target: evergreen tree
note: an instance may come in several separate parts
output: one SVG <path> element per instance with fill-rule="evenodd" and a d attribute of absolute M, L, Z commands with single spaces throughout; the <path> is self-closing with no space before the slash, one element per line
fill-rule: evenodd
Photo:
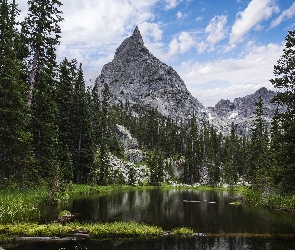
<path fill-rule="evenodd" d="M 69 61 L 65 58 L 59 65 L 59 75 L 57 84 L 56 89 L 56 100 L 58 108 L 58 118 L 57 116 L 59 139 L 60 147 L 59 154 L 59 158 L 61 162 L 61 166 L 60 167 L 62 176 L 64 180 L 69 181 L 73 181 L 73 162 L 74 140 L 74 134 L 73 119 L 74 93 L 74 85 L 77 75 L 76 60 Z"/>
<path fill-rule="evenodd" d="M 108 183 L 109 167 L 109 159 L 108 155 L 109 153 L 110 137 L 109 126 L 110 128 L 109 117 L 109 99 L 110 97 L 109 86 L 105 83 L 102 95 L 101 111 L 100 126 L 99 150 L 100 157 L 99 167 L 98 165 L 99 171 L 99 184 L 101 185 L 105 185 Z"/>
<path fill-rule="evenodd" d="M 224 162 L 223 177 L 224 179 L 230 186 L 237 182 L 238 172 L 237 158 L 238 156 L 238 140 L 235 131 L 234 123 L 232 123 L 231 128 L 231 132 L 230 136 L 225 138 L 224 151 Z"/>
<path fill-rule="evenodd" d="M 266 185 L 267 180 L 269 164 L 268 149 L 268 137 L 267 128 L 265 124 L 264 112 L 263 102 L 261 96 L 256 104 L 256 109 L 254 112 L 255 118 L 253 124 L 252 132 L 249 144 L 248 157 L 248 169 L 247 174 L 249 179 L 254 185 L 258 187 L 262 187 Z"/>
<path fill-rule="evenodd" d="M 58 151 L 59 147 L 57 119 L 58 108 L 55 99 L 55 85 L 56 67 L 55 62 L 52 57 L 51 63 L 47 62 L 47 65 L 40 70 L 36 76 L 36 80 L 34 90 L 34 96 L 31 107 L 32 111 L 32 118 L 30 125 L 33 137 L 33 143 L 32 143 L 35 156 L 39 167 L 38 176 L 41 180 L 46 180 L 53 185 L 53 181 L 58 173 L 59 167 Z"/>
<path fill-rule="evenodd" d="M 61 16 L 62 12 L 58 9 L 62 5 L 60 1 L 56 0 L 28 0 L 29 8 L 27 16 L 22 24 L 22 35 L 30 53 L 28 57 L 29 77 L 28 82 L 29 88 L 27 100 L 27 105 L 31 106 L 33 95 L 33 91 L 36 79 L 35 79 L 37 74 L 47 62 L 51 60 L 52 49 L 54 51 L 55 46 L 59 44 L 59 40 L 61 31 L 59 26 L 59 22 L 63 20 Z"/>
<path fill-rule="evenodd" d="M 160 186 L 164 180 L 164 170 L 163 153 L 158 149 L 154 150 L 156 151 L 150 151 L 147 160 L 150 171 L 150 177 L 149 184 L 153 186 Z"/>
<path fill-rule="evenodd" d="M 22 181 L 22 187 L 24 187 L 31 167 L 30 144 L 31 140 L 31 136 L 27 129 L 28 114 L 28 110 L 26 106 L 26 98 L 25 94 L 27 89 L 22 77 L 25 73 L 25 68 L 20 58 L 19 51 L 22 50 L 22 44 L 20 44 L 20 36 L 16 28 L 16 23 L 15 19 L 19 12 L 14 2 L 9 4 L 7 0 L 3 0 L 0 4 L 0 77 L 1 81 L 0 88 L 0 119 L 1 123 L 0 128 L 0 185 L 7 185 L 7 181 L 11 181 L 13 177 L 17 177 L 12 181 Z"/>
<path fill-rule="evenodd" d="M 271 165 L 271 173 L 270 173 L 274 186 L 280 185 L 280 183 L 282 180 L 283 176 L 281 176 L 280 167 L 281 169 L 281 163 L 285 161 L 284 156 L 284 151 L 283 153 L 284 146 L 282 130 L 281 124 L 279 116 L 278 108 L 277 108 L 271 124 L 270 135 L 271 140 L 270 141 L 270 150 L 269 150 Z"/>
<path fill-rule="evenodd" d="M 282 105 L 286 107 L 286 111 L 280 114 L 276 114 L 279 120 L 283 131 L 280 136 L 282 142 L 281 147 L 277 153 L 280 160 L 281 158 L 280 166 L 277 166 L 276 184 L 277 182 L 282 192 L 290 192 L 295 191 L 295 126 L 295 30 L 289 32 L 285 39 L 286 41 L 285 47 L 282 55 L 274 67 L 274 72 L 275 78 L 270 80 L 273 86 L 283 91 L 277 93 L 273 101 L 279 105 Z"/>
<path fill-rule="evenodd" d="M 80 65 L 77 74 L 74 87 L 73 100 L 72 123 L 74 139 L 74 145 L 72 154 L 73 156 L 74 176 L 75 182 L 80 183 L 85 182 L 89 173 L 93 166 L 94 156 L 94 150 L 92 136 L 92 127 L 91 104 L 91 98 L 90 93 L 86 90 L 82 67 L 81 63 Z"/>

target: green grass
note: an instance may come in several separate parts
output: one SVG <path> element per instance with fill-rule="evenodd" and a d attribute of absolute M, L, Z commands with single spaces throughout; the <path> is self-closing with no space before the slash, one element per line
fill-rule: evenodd
<path fill-rule="evenodd" d="M 295 195 L 285 195 L 279 194 L 261 193 L 256 191 L 250 190 L 244 190 L 243 194 L 244 194 L 246 201 L 251 204 L 257 206 L 261 206 L 269 208 L 278 210 L 282 210 L 295 213 Z"/>
<path fill-rule="evenodd" d="M 0 234 L 2 237 L 6 235 L 13 236 L 40 237 L 44 236 L 51 237 L 65 237 L 74 235 L 76 233 L 80 233 L 89 234 L 90 237 L 93 238 L 109 236 L 110 237 L 115 236 L 138 236 L 145 237 L 160 236 L 164 234 L 163 229 L 155 226 L 151 226 L 144 224 L 133 222 L 115 222 L 113 223 L 97 224 L 65 223 L 67 224 L 57 223 L 43 224 L 41 225 L 32 223 L 0 225 Z"/>
<path fill-rule="evenodd" d="M 46 204 L 46 199 L 47 201 L 48 194 L 45 189 L 41 189 L 37 190 L 32 190 L 24 192 L 20 191 L 0 191 L 0 223 L 13 223 L 31 221 L 39 221 L 42 211 L 42 204 Z"/>

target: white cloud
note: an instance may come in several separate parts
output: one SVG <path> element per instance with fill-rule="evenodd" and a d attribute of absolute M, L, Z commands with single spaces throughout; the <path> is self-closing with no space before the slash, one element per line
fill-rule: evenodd
<path fill-rule="evenodd" d="M 184 0 L 165 0 L 165 1 L 167 5 L 165 7 L 166 10 L 169 10 L 175 8 L 178 4 L 182 2 Z"/>
<path fill-rule="evenodd" d="M 179 45 L 180 53 L 182 54 L 186 52 L 194 46 L 194 42 L 192 36 L 187 32 L 182 32 L 179 37 L 178 39 L 179 41 Z"/>
<path fill-rule="evenodd" d="M 179 51 L 179 44 L 177 39 L 175 38 L 170 42 L 169 46 L 169 50 L 168 53 L 169 57 L 176 55 Z"/>
<path fill-rule="evenodd" d="M 100 72 L 102 65 L 101 61 L 106 62 L 104 58 L 111 59 L 116 49 L 125 38 L 131 35 L 134 29 L 137 24 L 142 30 L 143 36 L 145 36 L 145 40 L 149 40 L 158 41 L 162 39 L 162 32 L 158 24 L 147 23 L 154 18 L 153 8 L 159 0 L 119 0 L 102 0 L 98 1 L 94 0 L 83 1 L 77 0 L 65 1 L 62 7 L 64 21 L 61 25 L 62 33 L 61 46 L 58 50 L 58 58 L 64 58 L 65 56 L 69 59 L 75 58 L 83 63 L 83 67 L 85 75 L 85 79 L 92 77 L 93 65 L 96 67 L 96 77 Z"/>
<path fill-rule="evenodd" d="M 144 22 L 139 25 L 139 29 L 145 41 L 145 42 L 149 43 L 152 39 L 154 41 L 158 41 L 162 40 L 162 36 L 163 32 L 160 28 L 160 26 L 158 23 L 154 23 Z"/>
<path fill-rule="evenodd" d="M 179 10 L 176 15 L 177 17 L 177 19 L 179 19 L 183 17 L 183 15 Z"/>
<path fill-rule="evenodd" d="M 273 28 L 277 26 L 282 22 L 287 19 L 288 19 L 292 18 L 295 14 L 295 3 L 294 1 L 290 8 L 284 11 L 280 14 L 278 18 L 277 18 L 271 22 L 270 27 Z"/>
<path fill-rule="evenodd" d="M 249 32 L 249 30 L 256 26 L 258 23 L 271 17 L 274 12 L 278 12 L 278 8 L 276 4 L 275 5 L 274 0 L 252 0 L 244 11 L 238 13 L 237 18 L 232 28 L 230 36 L 230 43 L 235 43 L 240 42 L 243 38 L 245 34 Z"/>
<path fill-rule="evenodd" d="M 217 43 L 226 37 L 227 30 L 226 32 L 225 26 L 227 21 L 227 17 L 223 15 L 218 15 L 211 19 L 211 20 L 209 24 L 206 28 L 205 32 L 209 34 L 207 38 L 207 41 L 211 44 L 213 45 Z"/>
<path fill-rule="evenodd" d="M 270 86 L 269 79 L 273 78 L 273 68 L 282 53 L 283 45 L 279 45 L 271 43 L 264 46 L 256 46 L 253 42 L 248 44 L 247 52 L 237 58 L 232 58 L 201 63 L 189 61 L 175 68 L 184 81 L 188 85 L 195 96 L 203 102 L 205 106 L 210 102 L 200 99 L 197 93 L 202 86 L 214 82 L 220 83 L 228 83 L 229 85 L 240 86 L 246 85 L 257 86 Z M 227 95 L 217 94 L 214 99 L 225 99 Z M 245 91 L 241 90 L 241 96 L 245 95 Z M 211 93 L 217 90 L 215 87 Z M 202 90 L 204 93 L 210 90 Z M 211 102 L 210 105 L 214 105 Z"/>
<path fill-rule="evenodd" d="M 192 36 L 187 32 L 181 32 L 177 39 L 175 38 L 170 42 L 169 47 L 168 56 L 171 57 L 178 54 L 182 54 L 186 52 L 191 49 L 194 45 L 195 44 Z"/>
<path fill-rule="evenodd" d="M 252 83 L 254 84 L 248 84 L 230 85 L 222 86 L 214 88 L 208 89 L 201 89 L 195 86 L 188 86 L 188 89 L 192 94 L 194 96 L 206 107 L 211 107 L 215 105 L 219 101 L 222 99 L 226 100 L 227 99 L 231 100 L 232 102 L 235 98 L 242 97 L 243 97 L 247 95 L 252 94 L 260 88 L 265 87 L 269 89 L 274 89 L 271 85 L 271 83 L 263 84 L 256 84 Z"/>
<path fill-rule="evenodd" d="M 203 20 L 203 17 L 201 16 L 197 17 L 196 16 L 196 21 L 200 21 Z"/>

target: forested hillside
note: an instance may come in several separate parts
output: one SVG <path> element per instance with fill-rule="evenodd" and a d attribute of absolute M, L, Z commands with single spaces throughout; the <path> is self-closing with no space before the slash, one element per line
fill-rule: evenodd
<path fill-rule="evenodd" d="M 17 24 L 16 19 L 19 14 L 17 6 L 13 1 L 3 0 L 0 4 L 0 133 L 0 187 L 28 189 L 40 185 L 47 185 L 54 191 L 69 183 L 84 183 L 104 185 L 118 184 L 111 175 L 109 158 L 112 154 L 125 161 L 123 150 L 114 131 L 116 124 L 124 126 L 138 140 L 140 148 L 145 152 L 142 163 L 148 167 L 150 172 L 149 185 L 162 185 L 167 159 L 178 160 L 182 175 L 175 181 L 187 184 L 199 183 L 201 173 L 206 172 L 207 184 L 213 186 L 225 184 L 234 185 L 238 182 L 246 182 L 259 190 L 289 193 L 295 191 L 295 90 L 294 86 L 295 64 L 295 31 L 288 32 L 285 49 L 274 70 L 275 77 L 271 81 L 274 86 L 282 90 L 272 101 L 279 106 L 283 105 L 287 107 L 285 112 L 275 114 L 271 127 L 266 126 L 264 105 L 262 99 L 256 104 L 252 129 L 247 136 L 236 135 L 233 123 L 230 135 L 223 135 L 205 119 L 201 120 L 193 114 L 187 119 L 177 119 L 161 115 L 156 109 L 143 110 L 135 116 L 128 102 L 113 104 L 110 87 L 106 82 L 102 90 L 96 85 L 86 88 L 82 66 L 76 59 L 66 58 L 59 64 L 56 59 L 56 48 L 62 35 L 59 25 L 63 18 L 60 9 L 61 4 L 58 0 L 42 1 L 44 0 L 28 1 L 29 11 L 23 22 Z"/>

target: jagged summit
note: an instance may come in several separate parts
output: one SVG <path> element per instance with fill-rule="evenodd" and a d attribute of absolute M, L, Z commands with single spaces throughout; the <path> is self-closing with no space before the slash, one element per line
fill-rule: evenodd
<path fill-rule="evenodd" d="M 138 52 L 145 53 L 149 53 L 148 49 L 144 46 L 144 43 L 140 32 L 137 26 L 136 27 L 132 35 L 124 40 L 121 45 L 117 48 L 115 54 L 115 58 L 125 57 L 127 56 L 138 55 Z"/>
<path fill-rule="evenodd" d="M 105 83 L 108 84 L 112 96 L 111 100 L 111 104 L 125 103 L 128 102 L 136 115 L 144 110 L 157 109 L 162 115 L 170 117 L 176 120 L 180 118 L 188 119 L 193 114 L 198 117 L 203 117 L 202 113 L 203 105 L 196 100 L 188 91 L 183 81 L 174 69 L 153 56 L 145 46 L 138 27 L 136 27 L 132 35 L 124 40 L 120 46 L 116 50 L 114 59 L 103 67 L 100 75 L 96 80 L 96 84 L 99 89 L 103 89 Z"/>
<path fill-rule="evenodd" d="M 270 123 L 273 116 L 277 107 L 276 104 L 272 103 L 272 100 L 277 93 L 264 87 L 262 87 L 253 94 L 248 95 L 244 97 L 235 98 L 233 102 L 226 100 L 222 100 L 217 103 L 214 107 L 209 107 L 207 110 L 211 119 L 211 123 L 216 125 L 222 132 L 229 132 L 232 123 L 234 123 L 238 134 L 243 134 L 248 131 L 250 131 L 252 120 L 255 116 L 253 114 L 256 108 L 256 104 L 261 96 L 263 103 L 266 121 Z M 278 112 L 283 112 L 285 107 L 280 107 Z"/>

